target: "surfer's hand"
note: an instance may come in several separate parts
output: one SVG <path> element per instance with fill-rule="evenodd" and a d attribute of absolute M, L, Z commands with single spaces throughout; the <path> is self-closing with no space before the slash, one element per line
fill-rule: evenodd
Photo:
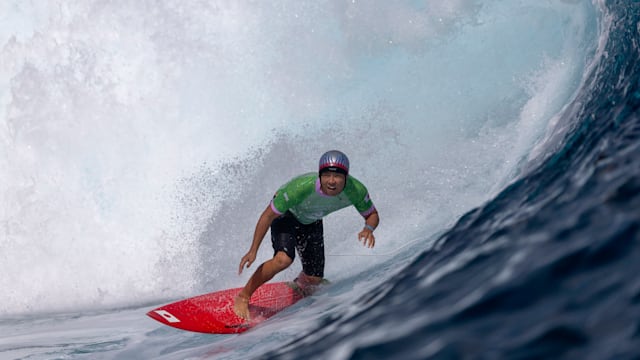
<path fill-rule="evenodd" d="M 358 235 L 359 242 L 360 241 L 364 243 L 362 244 L 366 246 L 369 248 L 373 248 L 375 244 L 375 237 L 373 233 L 374 232 L 369 229 L 365 228 Z"/>
<path fill-rule="evenodd" d="M 256 257 L 256 253 L 251 251 L 248 252 L 248 253 L 243 256 L 240 262 L 239 270 L 238 274 L 241 274 L 246 265 L 246 268 L 250 267 L 253 262 L 254 262 Z"/>

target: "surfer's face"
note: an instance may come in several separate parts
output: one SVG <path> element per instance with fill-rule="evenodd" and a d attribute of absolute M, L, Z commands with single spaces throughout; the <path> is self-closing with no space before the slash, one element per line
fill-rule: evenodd
<path fill-rule="evenodd" d="M 338 194 L 343 191 L 346 181 L 346 175 L 335 172 L 329 171 L 324 171 L 320 177 L 321 188 L 323 193 L 330 196 L 334 196 Z"/>

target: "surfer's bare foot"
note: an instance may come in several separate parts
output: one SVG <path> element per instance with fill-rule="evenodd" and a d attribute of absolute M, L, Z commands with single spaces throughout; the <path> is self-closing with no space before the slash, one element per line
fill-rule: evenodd
<path fill-rule="evenodd" d="M 245 320 L 250 320 L 250 316 L 248 307 L 249 303 L 249 298 L 240 294 L 239 294 L 235 297 L 234 304 L 234 311 L 237 316 Z"/>

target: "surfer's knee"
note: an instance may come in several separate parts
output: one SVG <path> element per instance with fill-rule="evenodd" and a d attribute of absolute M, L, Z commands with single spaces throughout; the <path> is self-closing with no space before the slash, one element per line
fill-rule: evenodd
<path fill-rule="evenodd" d="M 274 263 L 275 266 L 282 270 L 290 266 L 293 261 L 285 252 L 280 251 L 278 252 L 277 252 L 273 259 Z"/>

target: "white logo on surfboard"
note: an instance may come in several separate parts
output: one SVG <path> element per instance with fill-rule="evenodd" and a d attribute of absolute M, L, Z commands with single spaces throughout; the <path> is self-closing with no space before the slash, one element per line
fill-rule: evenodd
<path fill-rule="evenodd" d="M 161 316 L 167 321 L 170 323 L 176 323 L 180 322 L 180 320 L 172 314 L 165 310 L 155 310 L 154 312 Z"/>

